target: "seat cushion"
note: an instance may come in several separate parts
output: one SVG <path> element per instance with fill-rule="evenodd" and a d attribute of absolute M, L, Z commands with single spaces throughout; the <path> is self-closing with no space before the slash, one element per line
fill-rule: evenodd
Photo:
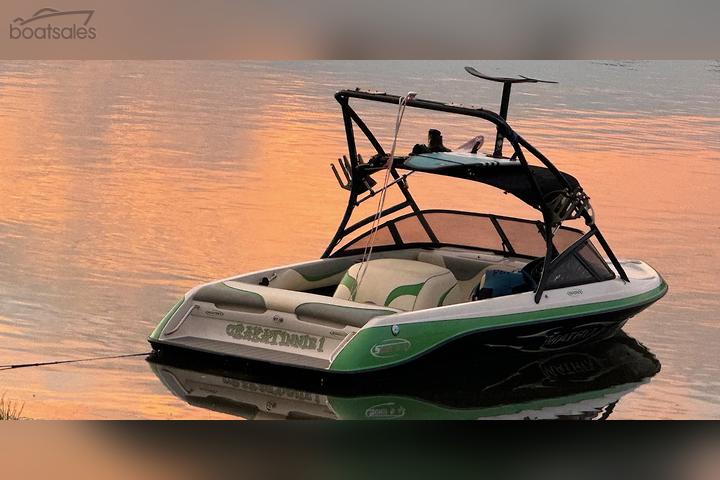
<path fill-rule="evenodd" d="M 355 302 L 309 293 L 286 290 L 234 281 L 225 281 L 201 287 L 194 295 L 192 300 L 213 303 L 219 308 L 250 313 L 278 312 L 293 313 L 299 320 L 312 322 L 333 323 L 339 326 L 349 325 L 361 328 L 370 318 L 398 313 L 398 309 L 359 304 Z"/>
<path fill-rule="evenodd" d="M 418 260 L 424 262 L 446 267 L 451 271 L 457 280 L 457 286 L 444 298 L 443 305 L 449 305 L 467 302 L 471 300 L 472 293 L 479 283 L 481 279 L 483 270 L 491 263 L 478 260 L 449 256 L 445 256 L 433 251 L 421 251 L 418 255 Z"/>
<path fill-rule="evenodd" d="M 414 260 L 396 259 L 378 259 L 356 264 L 349 268 L 335 292 L 334 297 L 342 299 L 399 309 L 403 311 L 419 310 L 442 306 L 446 296 L 457 286 L 457 281 L 452 273 L 444 267 Z"/>
<path fill-rule="evenodd" d="M 468 302 L 472 300 L 473 293 L 481 282 L 487 269 L 514 271 L 521 269 L 526 262 L 510 259 L 495 260 L 493 261 L 449 255 L 444 255 L 436 251 L 421 251 L 416 258 L 420 261 L 430 263 L 448 268 L 457 279 L 457 286 L 445 297 L 443 305 L 450 305 Z"/>
<path fill-rule="evenodd" d="M 275 272 L 275 275 L 270 278 L 269 286 L 274 288 L 287 290 L 304 291 L 337 285 L 342 278 L 348 267 L 354 263 L 354 260 L 350 258 L 340 258 L 338 259 L 326 259 L 319 263 L 314 263 L 307 265 L 300 265 Z"/>

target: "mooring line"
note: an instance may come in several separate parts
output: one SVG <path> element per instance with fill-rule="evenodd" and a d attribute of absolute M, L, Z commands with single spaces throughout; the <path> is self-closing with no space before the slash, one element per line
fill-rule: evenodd
<path fill-rule="evenodd" d="M 145 352 L 143 353 L 136 353 L 115 355 L 94 357 L 75 359 L 60 360 L 41 362 L 28 363 L 14 364 L 0 365 L 0 370 L 6 370 L 42 366 L 64 364 L 83 362 L 103 360 L 126 358 L 128 357 L 145 356 L 150 355 L 151 352 Z"/>

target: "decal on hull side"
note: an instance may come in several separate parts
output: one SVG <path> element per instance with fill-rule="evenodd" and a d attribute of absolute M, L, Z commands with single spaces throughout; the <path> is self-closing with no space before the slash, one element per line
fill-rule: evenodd
<path fill-rule="evenodd" d="M 410 349 L 412 345 L 410 341 L 400 338 L 391 338 L 393 339 L 388 339 L 372 346 L 370 350 L 371 355 L 377 358 L 387 358 L 402 354 Z"/>
<path fill-rule="evenodd" d="M 323 352 L 325 337 L 295 333 L 283 329 L 262 327 L 258 325 L 239 323 L 229 324 L 226 328 L 226 334 L 235 339 L 249 342 L 284 347 L 288 347 L 301 350 L 314 350 L 318 352 Z"/>

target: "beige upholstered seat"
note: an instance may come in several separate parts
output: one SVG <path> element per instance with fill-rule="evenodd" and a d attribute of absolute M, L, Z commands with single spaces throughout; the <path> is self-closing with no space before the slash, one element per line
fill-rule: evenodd
<path fill-rule="evenodd" d="M 443 301 L 443 305 L 449 305 L 467 302 L 471 300 L 472 293 L 479 283 L 482 277 L 482 273 L 489 263 L 476 260 L 451 257 L 447 257 L 433 251 L 429 252 L 423 251 L 418 254 L 418 260 L 440 266 L 450 269 L 457 280 L 457 286 L 450 291 Z"/>
<path fill-rule="evenodd" d="M 491 262 L 454 256 L 443 255 L 435 251 L 421 251 L 418 255 L 418 261 L 429 263 L 447 268 L 453 273 L 457 280 L 457 287 L 451 290 L 444 300 L 442 305 L 449 305 L 467 302 L 471 301 L 473 293 L 483 279 L 486 268 L 500 269 L 509 271 L 513 271 L 522 267 L 524 263 L 513 260 L 504 260 L 500 262 Z"/>
<path fill-rule="evenodd" d="M 405 311 L 419 310 L 442 306 L 446 296 L 456 287 L 457 282 L 453 274 L 446 268 L 428 263 L 402 259 L 377 259 L 361 264 L 356 264 L 349 268 L 334 294 L 334 298 L 394 308 Z M 363 277 L 358 285 L 359 276 Z"/>
<path fill-rule="evenodd" d="M 235 281 L 226 281 L 204 286 L 194 294 L 193 300 L 212 303 L 218 308 L 244 312 L 260 314 L 268 311 L 292 313 L 300 320 L 312 322 L 316 321 L 340 325 L 351 325 L 357 327 L 361 327 L 369 320 L 374 317 L 398 313 L 399 309 L 389 308 L 383 306 L 363 305 L 353 302 L 309 293 L 278 289 Z"/>
<path fill-rule="evenodd" d="M 302 265 L 292 268 L 288 268 L 277 272 L 275 276 L 270 279 L 269 286 L 278 289 L 298 291 L 304 291 L 337 285 L 343 277 L 349 266 L 353 264 L 355 260 L 351 258 L 341 258 L 339 259 L 329 259 L 320 264 Z"/>

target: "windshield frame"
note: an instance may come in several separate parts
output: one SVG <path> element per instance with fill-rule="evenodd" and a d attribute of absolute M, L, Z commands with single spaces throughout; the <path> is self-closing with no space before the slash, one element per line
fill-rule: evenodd
<path fill-rule="evenodd" d="M 430 248 L 451 247 L 490 252 L 495 254 L 530 259 L 535 259 L 539 256 L 526 253 L 515 248 L 499 221 L 520 223 L 536 226 L 539 242 L 544 248 L 546 241 L 544 234 L 544 225 L 542 221 L 492 214 L 446 209 L 428 209 L 409 212 L 386 221 L 379 225 L 377 231 L 386 227 L 395 241 L 394 245 L 377 245 L 373 247 L 373 251 L 388 251 L 411 248 Z M 394 227 L 400 221 L 414 217 L 420 222 L 425 218 L 425 224 L 432 229 L 432 223 L 427 221 L 427 216 L 438 213 L 465 216 L 480 217 L 489 219 L 502 246 L 502 250 L 485 246 L 460 243 L 449 243 L 433 240 L 425 242 L 405 242 Z M 335 257 L 355 255 L 363 252 L 365 246 L 352 247 L 366 238 L 372 233 L 372 228 L 355 236 L 337 248 L 331 253 L 330 257 Z M 577 234 L 578 239 L 582 237 L 584 232 L 573 227 L 561 226 L 561 230 Z"/>

